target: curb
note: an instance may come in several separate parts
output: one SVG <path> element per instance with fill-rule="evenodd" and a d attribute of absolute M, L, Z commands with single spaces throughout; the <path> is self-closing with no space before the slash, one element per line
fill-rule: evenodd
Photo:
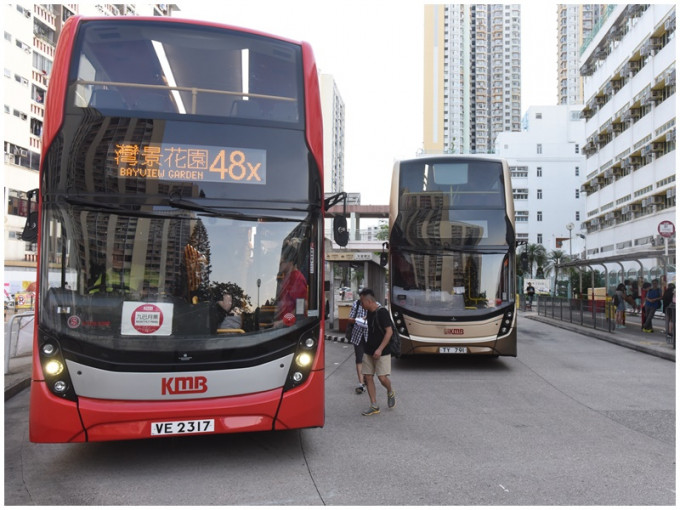
<path fill-rule="evenodd" d="M 17 394 L 30 386 L 31 378 L 29 377 L 16 381 L 9 386 L 5 388 L 4 394 L 4 398 L 5 402 L 10 399 Z"/>

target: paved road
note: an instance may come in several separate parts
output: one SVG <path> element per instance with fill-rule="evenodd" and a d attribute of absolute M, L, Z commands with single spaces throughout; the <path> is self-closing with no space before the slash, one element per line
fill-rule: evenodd
<path fill-rule="evenodd" d="M 27 442 L 28 389 L 5 403 L 5 503 L 12 505 L 292 505 L 675 505 L 675 363 L 526 319 L 520 325 L 519 357 L 498 359 L 450 358 L 414 358 L 395 361 L 393 378 L 397 396 L 397 407 L 370 418 L 359 415 L 368 398 L 352 394 L 355 381 L 353 357 L 349 344 L 330 342 L 327 346 L 326 426 L 322 429 L 274 433 L 174 438 L 125 442 L 64 445 L 38 445 Z"/>

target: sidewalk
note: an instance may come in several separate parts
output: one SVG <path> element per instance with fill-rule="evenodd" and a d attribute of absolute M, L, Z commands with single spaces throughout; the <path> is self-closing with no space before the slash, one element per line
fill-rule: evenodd
<path fill-rule="evenodd" d="M 666 336 L 662 326 L 662 320 L 654 319 L 654 333 L 642 333 L 639 316 L 627 313 L 626 325 L 625 329 L 617 329 L 612 332 L 572 323 L 538 315 L 537 311 L 519 311 L 519 320 L 526 319 L 542 322 L 563 329 L 582 334 L 588 337 L 606 341 L 635 350 L 673 361 L 676 359 L 674 345 L 666 343 Z"/>
<path fill-rule="evenodd" d="M 519 321 L 536 320 L 563 329 L 582 334 L 591 338 L 607 341 L 615 344 L 669 360 L 675 361 L 675 351 L 672 345 L 665 342 L 665 334 L 657 326 L 654 334 L 646 334 L 641 332 L 639 322 L 635 324 L 633 316 L 629 319 L 627 328 L 610 332 L 539 316 L 536 312 L 529 312 L 518 311 L 518 317 Z M 32 357 L 30 353 L 11 358 L 9 366 L 9 373 L 5 375 L 5 400 L 9 399 L 30 385 Z M 348 342 L 339 330 L 332 329 L 326 331 L 325 337 L 326 341 Z M 518 355 L 521 356 L 521 350 Z"/>

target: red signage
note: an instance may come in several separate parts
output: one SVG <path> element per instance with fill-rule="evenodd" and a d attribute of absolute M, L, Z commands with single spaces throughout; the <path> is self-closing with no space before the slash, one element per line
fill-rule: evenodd
<path fill-rule="evenodd" d="M 675 232 L 675 225 L 670 221 L 666 220 L 659 223 L 658 228 L 658 233 L 662 236 L 668 238 L 672 237 Z"/>

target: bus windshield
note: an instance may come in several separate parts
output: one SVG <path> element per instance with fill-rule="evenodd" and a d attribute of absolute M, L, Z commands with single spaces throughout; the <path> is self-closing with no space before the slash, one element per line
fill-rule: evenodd
<path fill-rule="evenodd" d="M 392 303 L 407 311 L 431 317 L 442 317 L 450 320 L 451 316 L 473 316 L 507 306 L 513 298 L 509 293 L 511 286 L 508 253 L 481 253 L 457 252 L 421 253 L 402 250 L 392 250 Z"/>
<path fill-rule="evenodd" d="M 250 34 L 187 24 L 134 21 L 125 23 L 103 20 L 91 20 L 83 23 L 78 36 L 76 56 L 78 60 L 73 63 L 71 81 L 76 86 L 72 105 L 81 108 L 91 107 L 103 111 L 116 111 L 124 117 L 129 110 L 136 116 L 143 111 L 182 115 L 186 114 L 262 120 L 297 124 L 302 120 L 301 82 L 297 77 L 301 75 L 301 53 L 298 45 Z"/>
<path fill-rule="evenodd" d="M 200 212 L 167 206 L 144 206 L 135 210 L 96 202 L 89 204 L 83 201 L 74 205 L 54 204 L 47 205 L 45 228 L 54 233 L 47 277 L 48 281 L 43 322 L 59 333 L 91 345 L 128 350 L 175 350 L 197 345 L 201 338 L 219 339 L 221 335 L 246 335 L 276 326 L 286 313 L 295 316 L 285 325 L 302 324 L 309 317 L 318 316 L 318 310 L 308 310 L 308 287 L 317 283 L 310 269 L 309 255 L 314 249 L 312 217 L 287 213 L 285 217 L 249 217 L 243 214 L 219 213 L 219 209 Z M 295 271 L 296 294 L 283 297 L 288 278 Z"/>

